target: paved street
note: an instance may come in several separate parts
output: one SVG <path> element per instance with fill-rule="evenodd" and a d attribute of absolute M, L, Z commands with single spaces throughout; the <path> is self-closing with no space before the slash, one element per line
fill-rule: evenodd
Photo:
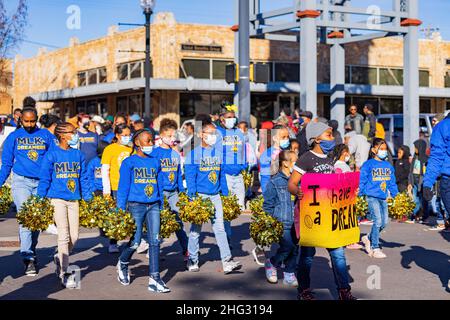
<path fill-rule="evenodd" d="M 190 273 L 185 270 L 178 246 L 173 237 L 165 241 L 162 247 L 162 258 L 161 266 L 162 276 L 173 292 L 165 295 L 149 293 L 146 289 L 148 270 L 145 254 L 136 254 L 131 262 L 132 284 L 126 288 L 117 283 L 115 267 L 118 256 L 107 253 L 107 241 L 98 237 L 98 233 L 91 230 L 82 230 L 81 238 L 71 259 L 71 263 L 81 267 L 81 290 L 63 289 L 56 278 L 51 258 L 56 242 L 56 236 L 41 234 L 38 253 L 41 268 L 38 277 L 30 278 L 22 275 L 22 266 L 18 253 L 17 242 L 17 224 L 15 219 L 11 217 L 0 219 L 0 299 L 197 299 L 225 299 L 242 300 L 246 299 L 289 300 L 296 299 L 296 290 L 282 285 L 281 281 L 275 285 L 270 284 L 265 280 L 264 269 L 255 264 L 250 254 L 254 244 L 248 234 L 250 216 L 242 216 L 234 224 L 234 234 L 233 255 L 244 264 L 240 271 L 224 276 L 220 269 L 219 254 L 210 226 L 204 227 L 204 241 L 201 250 L 201 269 L 199 273 Z M 450 293 L 446 292 L 444 287 L 449 285 L 450 275 L 450 234 L 445 234 L 434 231 L 425 231 L 426 227 L 421 225 L 410 225 L 393 222 L 382 235 L 384 251 L 389 258 L 382 260 L 373 260 L 361 251 L 347 251 L 347 257 L 350 268 L 354 296 L 365 299 L 445 299 L 450 300 Z M 319 299 L 334 299 L 336 295 L 329 257 L 325 249 L 319 249 L 313 265 L 312 278 L 312 285 Z M 367 286 L 368 268 L 371 264 L 379 267 L 381 276 L 380 289 L 369 290 Z M 368 231 L 369 227 L 361 226 L 363 234 Z"/>

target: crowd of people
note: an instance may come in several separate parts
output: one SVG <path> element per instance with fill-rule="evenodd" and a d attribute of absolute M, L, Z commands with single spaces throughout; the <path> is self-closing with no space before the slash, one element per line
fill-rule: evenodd
<path fill-rule="evenodd" d="M 359 114 L 356 105 L 351 105 L 344 124 L 345 133 L 342 138 L 337 121 L 314 116 L 309 111 L 283 111 L 276 120 L 263 122 L 258 129 L 253 115 L 250 123 L 237 120 L 237 106 L 224 104 L 218 114 L 197 116 L 181 128 L 171 119 L 161 119 L 157 131 L 137 114 L 108 116 L 81 113 L 66 121 L 47 113 L 40 117 L 31 99 L 25 99 L 23 109 L 16 109 L 11 120 L 3 125 L 17 127 L 4 141 L 0 174 L 0 186 L 5 185 L 12 171 L 11 185 L 14 202 L 17 209 L 32 195 L 49 198 L 55 208 L 54 219 L 58 241 L 54 257 L 56 272 L 63 285 L 69 289 L 75 286 L 75 276 L 69 273 L 69 258 L 79 236 L 79 199 L 89 200 L 95 195 L 110 195 L 116 200 L 118 209 L 128 210 L 136 222 L 136 231 L 128 243 L 120 249 L 116 241 L 110 240 L 108 253 L 120 255 L 117 262 L 118 281 L 123 285 L 131 284 L 129 265 L 134 252 L 149 252 L 149 291 L 163 293 L 171 291 L 159 274 L 160 246 L 160 211 L 166 198 L 181 228 L 176 235 L 187 271 L 199 272 L 199 254 L 202 226 L 193 224 L 186 230 L 179 216 L 178 200 L 180 192 L 186 192 L 191 199 L 198 195 L 210 199 L 215 209 L 212 227 L 220 254 L 223 272 L 227 274 L 242 267 L 240 262 L 233 259 L 233 244 L 236 240 L 231 223 L 224 220 L 221 195 L 236 194 L 242 211 L 248 211 L 248 201 L 259 194 L 263 194 L 265 211 L 283 223 L 284 232 L 275 255 L 267 257 L 263 248 L 257 247 L 253 250 L 255 261 L 264 267 L 267 281 L 278 283 L 278 269 L 283 269 L 283 284 L 298 288 L 299 299 L 309 300 L 314 298 L 310 285 L 310 271 L 316 250 L 312 247 L 299 247 L 294 222 L 298 202 L 303 196 L 300 186 L 303 174 L 312 173 L 334 174 L 360 171 L 359 195 L 367 198 L 370 215 L 359 223 L 371 225 L 371 231 L 361 239 L 363 245 L 356 243 L 343 248 L 328 248 L 340 300 L 353 300 L 344 249 L 364 249 L 372 258 L 387 258 L 380 245 L 380 233 L 388 224 L 387 199 L 405 191 L 415 198 L 416 209 L 406 223 L 425 223 L 433 212 L 437 217 L 437 225 L 430 230 L 449 231 L 450 188 L 449 145 L 450 119 L 437 115 L 433 122 L 435 129 L 429 147 L 424 139 L 417 140 L 411 157 L 409 146 L 401 146 L 396 157 L 389 153 L 383 130 L 377 121 L 371 105 L 364 106 L 365 117 Z M 36 246 L 40 235 L 20 225 L 20 250 L 26 276 L 37 275 Z M 256 178 L 253 187 L 246 191 L 242 171 L 251 172 Z"/>

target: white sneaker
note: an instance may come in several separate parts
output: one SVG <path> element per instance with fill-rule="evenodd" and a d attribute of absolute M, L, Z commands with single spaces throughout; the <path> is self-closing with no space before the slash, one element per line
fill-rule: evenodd
<path fill-rule="evenodd" d="M 370 255 L 372 251 L 371 247 L 371 243 L 367 235 L 365 236 L 363 236 L 361 240 L 363 243 L 365 247 L 365 251 Z"/>
<path fill-rule="evenodd" d="M 224 274 L 228 274 L 235 270 L 237 270 L 241 268 L 242 267 L 239 261 L 233 261 L 231 258 L 229 261 L 223 262 L 223 270 Z"/>
<path fill-rule="evenodd" d="M 54 224 L 50 224 L 48 228 L 45 231 L 45 233 L 52 234 L 52 235 L 56 235 L 58 234 L 57 232 L 57 228 Z"/>
<path fill-rule="evenodd" d="M 140 244 L 136 250 L 137 253 L 139 254 L 143 253 L 149 249 L 149 245 L 148 242 L 143 239 L 142 239 L 140 243 Z"/>
<path fill-rule="evenodd" d="M 149 279 L 148 290 L 152 292 L 163 293 L 167 293 L 171 291 L 166 285 L 162 279 L 154 279 L 151 277 L 149 277 Z"/>
<path fill-rule="evenodd" d="M 378 248 L 373 250 L 370 256 L 374 258 L 381 259 L 388 257 L 381 251 L 382 250 Z"/>
<path fill-rule="evenodd" d="M 108 250 L 109 253 L 119 253 L 119 249 L 117 245 L 118 244 L 110 244 Z"/>
<path fill-rule="evenodd" d="M 430 231 L 440 231 L 445 229 L 445 225 L 441 224 L 427 229 Z"/>
<path fill-rule="evenodd" d="M 199 272 L 199 267 L 198 262 L 193 262 L 193 261 L 189 259 L 187 262 L 187 267 L 188 271 L 193 272 Z"/>
<path fill-rule="evenodd" d="M 62 276 L 62 285 L 68 289 L 75 289 L 77 286 L 77 284 L 75 280 L 75 275 L 74 273 L 70 274 L 71 273 L 67 273 L 63 275 Z"/>
<path fill-rule="evenodd" d="M 262 247 L 256 246 L 252 251 L 253 256 L 256 263 L 261 266 L 264 266 L 266 258 L 264 249 Z"/>

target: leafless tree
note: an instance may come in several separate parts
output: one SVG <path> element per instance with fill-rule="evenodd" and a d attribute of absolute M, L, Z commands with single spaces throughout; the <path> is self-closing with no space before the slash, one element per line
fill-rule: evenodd
<path fill-rule="evenodd" d="M 6 90 L 10 84 L 12 77 L 11 73 L 8 69 L 9 63 L 7 59 L 12 52 L 17 48 L 23 38 L 24 33 L 27 22 L 28 12 L 27 0 L 19 0 L 15 9 L 12 13 L 8 13 L 4 3 L 8 0 L 0 0 L 0 90 Z"/>

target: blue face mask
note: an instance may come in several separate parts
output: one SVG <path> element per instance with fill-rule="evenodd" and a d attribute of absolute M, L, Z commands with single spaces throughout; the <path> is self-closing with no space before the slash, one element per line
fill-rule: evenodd
<path fill-rule="evenodd" d="M 325 154 L 328 154 L 330 152 L 334 149 L 336 144 L 335 140 L 325 141 L 327 140 L 323 140 L 320 142 L 320 146 L 322 150 Z"/>
<path fill-rule="evenodd" d="M 149 155 L 151 154 L 153 150 L 153 146 L 144 146 L 146 147 L 142 147 L 141 149 L 144 154 Z"/>
<path fill-rule="evenodd" d="M 280 143 L 280 147 L 281 149 L 285 149 L 289 148 L 290 144 L 290 143 L 289 139 L 284 139 L 286 140 L 281 140 Z"/>
<path fill-rule="evenodd" d="M 388 153 L 387 150 L 379 150 L 377 154 L 378 158 L 382 159 L 380 160 L 384 160 L 388 157 Z"/>
<path fill-rule="evenodd" d="M 121 144 L 124 145 L 128 145 L 131 141 L 132 137 L 130 136 L 122 136 L 121 139 Z"/>
<path fill-rule="evenodd" d="M 78 134 L 74 133 L 76 134 L 73 134 L 71 139 L 72 140 L 68 141 L 68 145 L 72 148 L 74 148 L 78 147 L 79 139 L 79 138 Z"/>

